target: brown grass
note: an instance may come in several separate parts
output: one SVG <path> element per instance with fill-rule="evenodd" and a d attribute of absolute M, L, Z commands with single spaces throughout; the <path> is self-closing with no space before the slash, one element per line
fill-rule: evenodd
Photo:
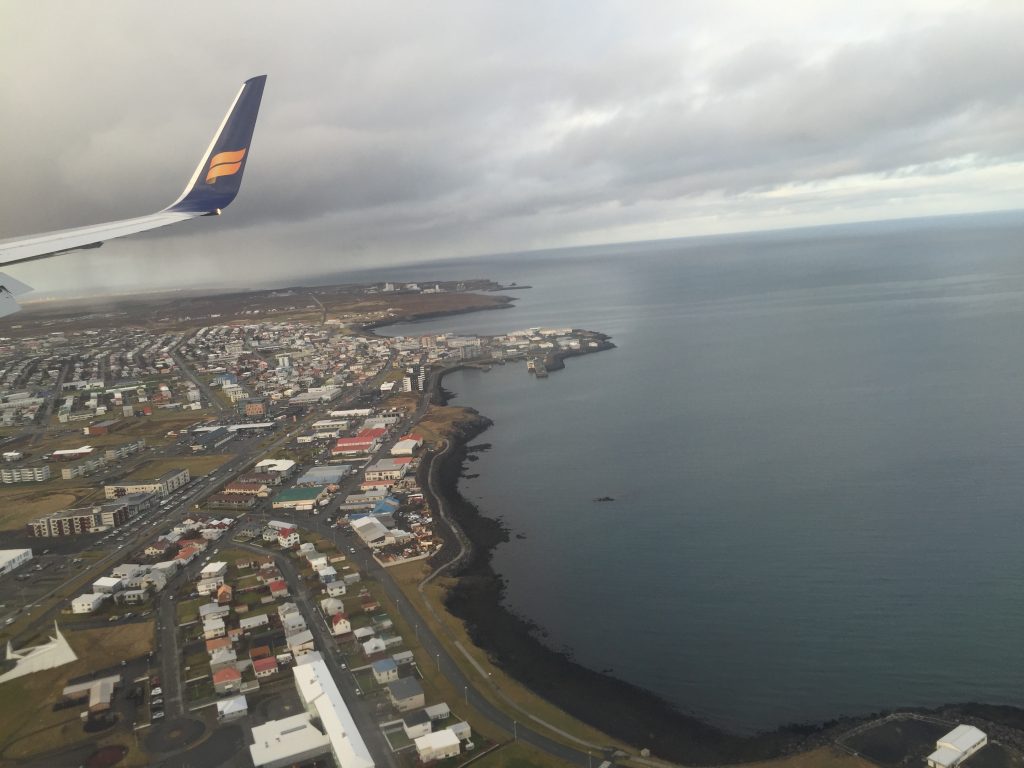
<path fill-rule="evenodd" d="M 4 764 L 23 761 L 29 756 L 92 740 L 96 736 L 83 733 L 78 708 L 70 708 L 54 712 L 52 708 L 70 679 L 119 663 L 121 659 L 137 656 L 153 649 L 154 622 L 145 622 L 106 628 L 64 632 L 79 658 L 71 664 L 19 678 L 0 685 L 0 757 Z M 110 743 L 122 743 L 129 747 L 128 739 L 135 740 L 130 734 L 119 739 L 110 735 Z"/>
<path fill-rule="evenodd" d="M 67 487 L 63 487 L 58 491 L 53 488 L 51 483 L 0 487 L 0 530 L 12 530 L 22 527 L 31 519 L 73 506 L 80 499 L 95 494 L 97 489 L 88 487 L 74 486 L 69 482 Z"/>
<path fill-rule="evenodd" d="M 179 457 L 154 460 L 146 462 L 120 482 L 147 482 L 172 469 L 188 469 L 192 477 L 204 475 L 216 469 L 232 459 L 235 455 L 229 454 L 216 454 L 194 457 Z"/>

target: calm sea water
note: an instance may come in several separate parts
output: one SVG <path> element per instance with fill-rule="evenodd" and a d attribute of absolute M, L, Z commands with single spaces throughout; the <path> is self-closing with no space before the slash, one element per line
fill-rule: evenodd
<path fill-rule="evenodd" d="M 395 272 L 406 279 L 480 276 L 535 286 L 519 293 L 518 308 L 387 329 L 395 334 L 446 331 L 495 333 L 537 325 L 584 327 L 611 333 L 619 349 L 579 359 L 544 381 L 530 377 L 522 364 L 453 375 L 445 385 L 496 422 L 482 439 L 493 444 L 471 467 L 463 492 L 510 528 L 514 537 L 495 552 L 495 568 L 508 579 L 507 605 L 542 626 L 552 647 L 570 649 L 577 660 L 659 693 L 684 710 L 742 732 L 905 705 L 929 705 L 968 700 L 1024 705 L 1024 227 L 1024 215 L 1002 215 L 845 227 L 488 258 Z"/>

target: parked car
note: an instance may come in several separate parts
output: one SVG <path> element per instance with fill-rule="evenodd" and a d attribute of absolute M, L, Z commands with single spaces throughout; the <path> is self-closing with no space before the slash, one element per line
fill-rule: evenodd
<path fill-rule="evenodd" d="M 159 710 L 151 712 L 151 720 L 156 720 L 164 717 L 164 711 Z"/>
<path fill-rule="evenodd" d="M 162 688 L 158 686 L 152 688 L 150 693 L 152 697 L 157 697 L 162 695 Z"/>

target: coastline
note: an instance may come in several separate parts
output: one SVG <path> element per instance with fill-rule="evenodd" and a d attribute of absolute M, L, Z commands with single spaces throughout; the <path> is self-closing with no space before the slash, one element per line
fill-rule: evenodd
<path fill-rule="evenodd" d="M 498 520 L 490 518 L 459 492 L 459 481 L 466 470 L 474 442 L 494 423 L 471 407 L 464 406 L 472 416 L 451 435 L 452 446 L 438 465 L 440 491 L 470 546 L 464 561 L 449 574 L 457 580 L 445 599 L 445 608 L 464 623 L 472 640 L 495 664 L 530 690 L 573 717 L 622 742 L 651 750 L 652 756 L 679 763 L 704 766 L 772 760 L 832 745 L 837 737 L 852 729 L 898 711 L 978 724 L 992 731 L 1001 731 L 1004 739 L 1023 747 L 1024 708 L 976 703 L 951 704 L 933 708 L 907 707 L 839 718 L 820 723 L 792 723 L 750 736 L 731 733 L 684 712 L 652 692 L 575 662 L 570 654 L 549 648 L 538 636 L 544 629 L 503 606 L 504 580 L 491 568 L 491 553 L 497 545 L 509 540 L 509 530 Z M 462 366 L 443 371 L 435 378 L 430 402 L 445 406 L 452 395 L 443 389 L 443 377 Z M 448 545 L 431 561 L 436 567 L 452 559 Z"/>

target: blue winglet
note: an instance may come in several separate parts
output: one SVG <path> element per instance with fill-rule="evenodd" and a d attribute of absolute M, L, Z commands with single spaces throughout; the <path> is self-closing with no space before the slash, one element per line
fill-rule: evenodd
<path fill-rule="evenodd" d="M 170 212 L 200 214 L 218 214 L 234 200 L 240 188 L 266 80 L 266 74 L 245 81 L 181 198 L 164 210 Z"/>

